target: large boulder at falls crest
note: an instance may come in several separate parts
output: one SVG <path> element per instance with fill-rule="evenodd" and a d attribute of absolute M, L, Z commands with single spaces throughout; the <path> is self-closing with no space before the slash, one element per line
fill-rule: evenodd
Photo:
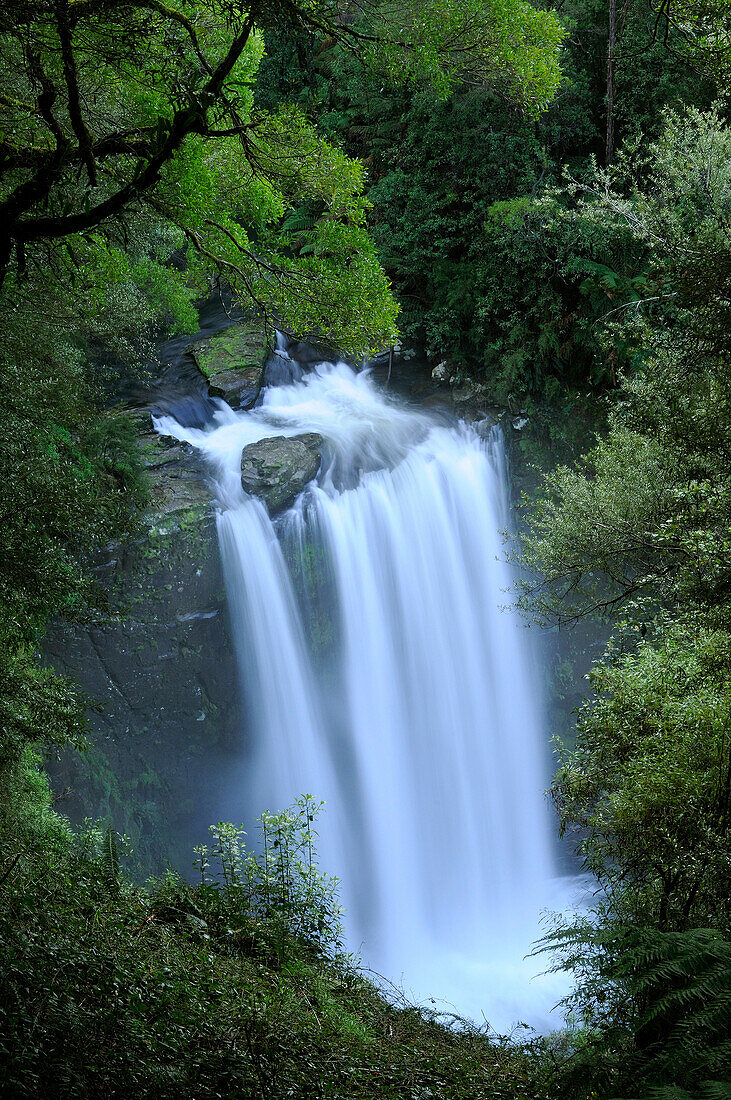
<path fill-rule="evenodd" d="M 190 351 L 201 373 L 207 378 L 209 396 L 221 398 L 235 409 L 249 409 L 256 403 L 263 381 L 264 366 L 269 350 L 269 345 L 260 325 L 255 321 L 242 321 L 189 346 Z"/>
<path fill-rule="evenodd" d="M 323 438 L 315 433 L 305 433 L 294 437 L 277 437 L 264 439 L 243 448 L 241 463 L 241 480 L 244 491 L 263 500 L 272 515 L 291 507 L 296 498 L 317 475 L 322 457 Z"/>

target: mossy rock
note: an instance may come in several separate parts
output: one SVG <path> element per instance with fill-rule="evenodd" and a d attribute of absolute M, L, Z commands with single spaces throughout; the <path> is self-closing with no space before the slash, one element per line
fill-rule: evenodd
<path fill-rule="evenodd" d="M 149 478 L 149 503 L 143 518 L 147 529 L 204 526 L 212 520 L 214 510 L 211 489 L 206 477 L 204 465 L 192 446 L 157 433 L 153 427 L 150 413 L 148 409 L 129 408 L 121 411 L 137 425 L 140 453 Z"/>
<path fill-rule="evenodd" d="M 262 382 L 264 364 L 270 350 L 266 335 L 260 325 L 248 321 L 233 326 L 215 336 L 192 345 L 191 352 L 199 368 L 208 380 L 210 396 L 220 397 L 234 408 L 249 408 L 257 398 Z"/>
<path fill-rule="evenodd" d="M 322 457 L 323 438 L 315 433 L 305 433 L 294 437 L 276 437 L 264 439 L 243 448 L 241 464 L 241 481 L 245 492 L 257 496 L 264 501 L 272 516 L 290 507 L 305 488 L 317 475 Z"/>

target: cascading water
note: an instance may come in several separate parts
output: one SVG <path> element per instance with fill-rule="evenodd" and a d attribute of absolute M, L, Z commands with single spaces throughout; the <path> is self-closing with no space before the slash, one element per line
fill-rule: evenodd
<path fill-rule="evenodd" d="M 325 364 L 288 385 L 269 386 L 258 409 L 237 415 L 221 403 L 208 430 L 183 428 L 168 416 L 156 422 L 159 430 L 194 443 L 210 460 L 220 505 L 218 524 L 227 591 L 242 673 L 250 750 L 240 808 L 249 816 L 282 808 L 305 792 L 328 803 L 320 831 L 321 865 L 340 877 L 350 943 L 371 967 L 413 992 L 505 1030 L 520 1018 L 542 1028 L 559 991 L 555 979 L 534 979 L 540 964 L 524 957 L 539 933 L 540 910 L 557 906 L 562 892 L 554 865 L 547 807 L 540 695 L 523 624 L 503 606 L 513 577 L 503 559 L 500 532 L 509 524 L 503 446 L 497 432 L 486 441 L 466 425 L 439 421 L 381 394 L 367 371 L 357 374 L 344 364 Z M 320 432 L 327 450 L 320 475 L 291 510 L 273 524 L 261 502 L 244 495 L 240 482 L 241 447 L 264 437 Z"/>

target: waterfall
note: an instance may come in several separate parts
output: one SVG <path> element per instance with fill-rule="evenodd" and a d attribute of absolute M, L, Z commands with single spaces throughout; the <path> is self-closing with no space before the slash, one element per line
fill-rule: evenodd
<path fill-rule="evenodd" d="M 555 870 L 547 799 L 546 745 L 539 683 L 524 623 L 508 608 L 512 574 L 504 559 L 501 532 L 510 524 L 503 443 L 497 430 L 486 440 L 468 426 L 412 409 L 379 391 L 367 371 L 356 373 L 344 364 L 322 364 L 288 384 L 269 386 L 258 409 L 239 414 L 220 403 L 213 423 L 203 430 L 182 427 L 168 417 L 158 422 L 158 430 L 189 440 L 208 457 L 220 505 L 218 526 L 227 592 L 241 669 L 248 751 L 240 790 L 241 816 L 281 809 L 306 792 L 328 804 L 320 829 L 321 865 L 339 876 L 350 944 L 369 966 L 414 994 L 505 1030 L 520 1019 L 544 1028 L 560 990 L 554 978 L 535 979 L 541 961 L 523 958 L 540 932 L 540 911 L 560 905 L 564 892 Z M 241 448 L 256 439 L 305 432 L 320 432 L 327 448 L 319 476 L 289 512 L 273 523 L 261 503 L 243 494 L 239 477 Z"/>

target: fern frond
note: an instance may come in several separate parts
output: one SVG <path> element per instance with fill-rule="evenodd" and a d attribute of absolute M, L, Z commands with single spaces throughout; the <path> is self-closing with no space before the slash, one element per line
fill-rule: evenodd
<path fill-rule="evenodd" d="M 312 230 L 316 224 L 317 218 L 311 211 L 306 208 L 300 208 L 289 215 L 282 224 L 281 229 L 282 233 L 293 234 Z"/>

